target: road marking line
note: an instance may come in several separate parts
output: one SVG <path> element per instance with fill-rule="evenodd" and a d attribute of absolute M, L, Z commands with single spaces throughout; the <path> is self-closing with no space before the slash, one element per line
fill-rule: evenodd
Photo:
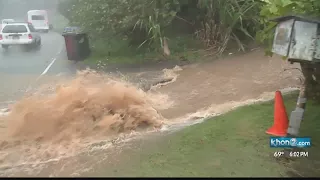
<path fill-rule="evenodd" d="M 42 73 L 40 76 L 41 76 L 47 73 L 50 68 L 56 60 L 58 58 L 53 58 L 51 62 Z"/>
<path fill-rule="evenodd" d="M 41 73 L 35 81 L 36 82 L 45 74 L 47 73 L 50 68 L 56 60 L 58 58 L 52 58 L 52 61 L 50 63 L 42 73 L 42 75 Z"/>
<path fill-rule="evenodd" d="M 36 83 L 43 75 L 45 75 L 52 66 L 57 59 L 61 53 L 63 49 L 62 47 L 61 50 L 57 53 L 56 57 L 52 58 L 52 61 L 50 63 L 42 73 L 43 74 L 39 74 L 41 75 L 36 79 Z"/>

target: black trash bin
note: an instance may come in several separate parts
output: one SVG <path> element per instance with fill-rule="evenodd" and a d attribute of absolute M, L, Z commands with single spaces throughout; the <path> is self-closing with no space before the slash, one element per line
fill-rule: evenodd
<path fill-rule="evenodd" d="M 88 37 L 86 33 L 82 33 L 66 32 L 67 33 L 63 33 L 64 38 L 67 52 L 68 60 L 79 61 L 81 61 L 85 59 L 90 56 L 91 51 L 89 46 Z"/>

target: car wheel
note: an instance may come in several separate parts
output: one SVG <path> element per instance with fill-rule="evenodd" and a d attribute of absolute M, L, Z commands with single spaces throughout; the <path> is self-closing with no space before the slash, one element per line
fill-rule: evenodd
<path fill-rule="evenodd" d="M 39 40 L 36 44 L 36 49 L 39 50 L 41 49 L 41 40 Z"/>
<path fill-rule="evenodd" d="M 3 50 L 4 49 L 8 49 L 9 45 L 2 45 Z"/>

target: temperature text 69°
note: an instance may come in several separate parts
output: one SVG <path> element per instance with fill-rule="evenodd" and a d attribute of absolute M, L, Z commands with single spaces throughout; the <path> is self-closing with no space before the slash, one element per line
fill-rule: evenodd
<path fill-rule="evenodd" d="M 280 151 L 276 151 L 275 153 L 274 151 L 274 157 L 280 157 L 284 156 L 284 152 Z"/>

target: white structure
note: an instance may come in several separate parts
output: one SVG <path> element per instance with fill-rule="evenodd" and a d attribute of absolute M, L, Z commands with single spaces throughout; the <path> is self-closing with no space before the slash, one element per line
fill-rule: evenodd
<path fill-rule="evenodd" d="M 272 52 L 279 55 L 287 57 L 289 61 L 294 62 L 308 61 L 311 62 L 320 62 L 320 34 L 319 27 L 320 21 L 312 19 L 308 19 L 303 17 L 293 16 L 285 16 L 281 17 L 271 20 L 278 23 L 276 29 L 273 43 Z"/>

